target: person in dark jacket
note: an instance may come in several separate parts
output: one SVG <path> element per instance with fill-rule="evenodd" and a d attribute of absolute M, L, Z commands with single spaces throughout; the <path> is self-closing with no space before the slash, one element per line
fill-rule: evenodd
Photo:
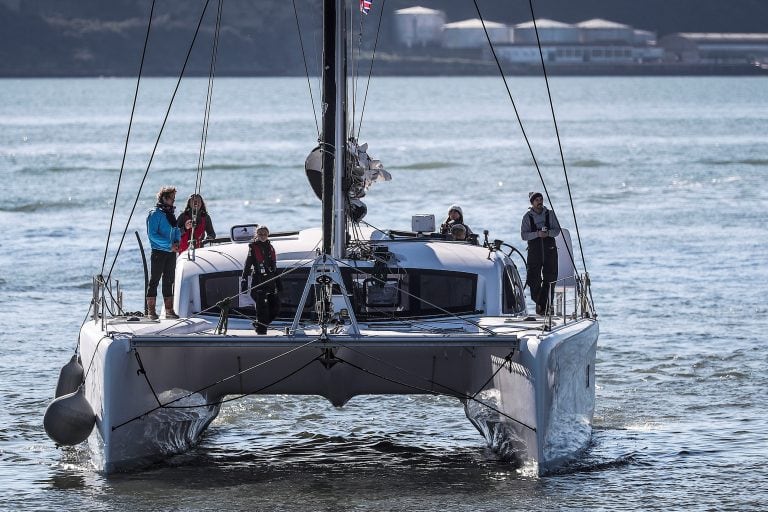
<path fill-rule="evenodd" d="M 173 287 L 175 276 L 176 258 L 179 246 L 180 233 L 174 213 L 175 209 L 174 205 L 176 193 L 176 188 L 169 186 L 163 186 L 157 194 L 157 205 L 149 212 L 146 220 L 147 230 L 151 248 L 151 267 L 150 276 L 146 293 L 146 313 L 149 319 L 158 319 L 156 308 L 157 288 L 162 278 L 162 293 L 164 298 L 165 312 L 165 318 L 174 319 L 178 318 L 173 308 Z"/>
<path fill-rule="evenodd" d="M 555 213 L 543 206 L 543 195 L 539 192 L 530 192 L 529 197 L 531 206 L 522 219 L 521 228 L 521 236 L 528 244 L 527 273 L 527 284 L 530 288 L 531 299 L 536 303 L 536 313 L 540 315 L 546 314 L 551 309 L 554 296 L 554 286 L 558 276 L 558 254 L 555 237 L 560 234 L 561 229 Z"/>
<path fill-rule="evenodd" d="M 451 228 L 457 223 L 465 226 L 467 238 L 473 233 L 469 227 L 464 221 L 462 208 L 458 205 L 454 204 L 449 207 L 447 218 L 440 227 L 440 233 L 443 235 L 451 235 Z"/>
<path fill-rule="evenodd" d="M 189 198 L 185 209 L 178 218 L 178 226 L 181 231 L 181 237 L 179 247 L 180 252 L 186 251 L 190 246 L 190 239 L 195 249 L 203 246 L 204 238 L 211 239 L 215 238 L 215 231 L 204 201 L 201 195 L 197 194 L 192 194 Z"/>
<path fill-rule="evenodd" d="M 247 280 L 248 276 L 252 276 L 250 294 L 256 304 L 257 321 L 253 323 L 257 333 L 261 335 L 267 334 L 267 327 L 278 314 L 280 306 L 279 295 L 279 281 L 276 266 L 276 252 L 268 239 L 269 229 L 265 226 L 259 226 L 253 241 L 248 245 L 248 252 L 241 277 L 241 291 L 245 292 L 248 288 Z"/>

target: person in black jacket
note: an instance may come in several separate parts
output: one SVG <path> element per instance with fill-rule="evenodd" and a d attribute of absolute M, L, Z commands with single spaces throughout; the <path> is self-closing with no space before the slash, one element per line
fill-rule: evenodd
<path fill-rule="evenodd" d="M 467 238 L 473 233 L 469 227 L 464 221 L 462 208 L 458 205 L 454 204 L 449 207 L 448 214 L 446 220 L 440 225 L 440 233 L 443 235 L 451 235 L 451 230 L 454 225 L 460 224 L 465 227 Z"/>
<path fill-rule="evenodd" d="M 547 314 L 551 312 L 554 289 L 558 276 L 558 253 L 555 238 L 561 234 L 561 228 L 554 211 L 547 209 L 543 204 L 543 195 L 539 192 L 530 192 L 529 197 L 531 207 L 523 216 L 521 224 L 521 238 L 528 243 L 527 274 L 527 283 L 530 288 L 531 298 L 536 304 L 536 313 L 540 315 Z"/>
<path fill-rule="evenodd" d="M 256 304 L 257 321 L 252 323 L 259 335 L 267 334 L 267 327 L 278 314 L 280 307 L 278 274 L 276 268 L 276 252 L 268 239 L 269 229 L 265 226 L 259 226 L 253 241 L 248 245 L 248 254 L 241 277 L 241 291 L 245 292 L 248 288 L 247 281 L 248 276 L 252 276 L 250 294 Z"/>

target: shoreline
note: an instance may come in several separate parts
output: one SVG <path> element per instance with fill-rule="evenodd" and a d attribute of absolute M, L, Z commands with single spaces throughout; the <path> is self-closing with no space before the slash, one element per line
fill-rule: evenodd
<path fill-rule="evenodd" d="M 581 76 L 585 77 L 640 76 L 656 77 L 669 76 L 768 76 L 768 68 L 745 64 L 739 65 L 686 64 L 635 64 L 627 65 L 551 64 L 546 66 L 547 76 Z M 374 66 L 373 76 L 402 77 L 481 76 L 498 76 L 498 69 L 493 62 L 476 62 L 459 61 L 449 62 L 441 61 L 381 62 Z M 26 71 L 6 73 L 0 73 L 0 79 L 55 78 L 135 78 L 136 74 L 120 70 L 86 71 L 80 72 L 52 72 Z M 222 70 L 216 76 L 233 78 L 248 77 L 305 77 L 305 74 L 292 72 L 282 73 L 248 70 Z M 541 65 L 506 65 L 504 69 L 505 76 L 542 76 Z M 146 78 L 161 78 L 178 77 L 177 73 L 149 72 L 141 75 Z M 184 77 L 208 77 L 207 73 L 197 72 L 185 73 Z"/>

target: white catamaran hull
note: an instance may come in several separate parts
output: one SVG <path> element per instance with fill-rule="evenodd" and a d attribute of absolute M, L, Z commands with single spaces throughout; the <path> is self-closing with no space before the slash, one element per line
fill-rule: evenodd
<path fill-rule="evenodd" d="M 230 330 L 230 335 L 194 334 L 213 326 L 200 319 L 173 323 L 131 325 L 131 335 L 117 323 L 107 325 L 108 331 L 123 331 L 107 337 L 98 322 L 89 322 L 83 329 L 81 339 L 82 359 L 90 364 L 84 389 L 97 417 L 96 429 L 89 439 L 98 467 L 107 472 L 136 468 L 186 450 L 195 444 L 219 411 L 218 402 L 227 395 L 260 394 L 321 395 L 339 407 L 356 395 L 441 393 L 455 396 L 465 402 L 466 414 L 495 450 L 518 461 L 537 460 L 541 474 L 572 458 L 589 443 L 594 405 L 594 366 L 598 326 L 592 319 L 574 322 L 550 331 L 535 330 L 508 334 L 501 318 L 497 336 L 476 333 L 408 335 L 377 331 L 375 337 L 335 335 L 325 343 L 311 332 L 288 337 L 279 331 L 270 331 L 271 337 Z"/>

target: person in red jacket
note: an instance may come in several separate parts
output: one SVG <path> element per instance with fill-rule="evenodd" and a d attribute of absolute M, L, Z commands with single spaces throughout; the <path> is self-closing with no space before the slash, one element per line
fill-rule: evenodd
<path fill-rule="evenodd" d="M 241 291 L 245 292 L 248 288 L 247 281 L 248 276 L 252 275 L 250 294 L 256 305 L 257 321 L 252 323 L 258 334 L 267 334 L 267 327 L 278 314 L 280 307 L 280 303 L 278 295 L 279 289 L 279 282 L 276 266 L 276 254 L 274 248 L 268 239 L 269 229 L 265 226 L 259 226 L 253 241 L 248 245 L 248 252 L 241 277 Z"/>
<path fill-rule="evenodd" d="M 190 246 L 190 239 L 194 244 L 195 249 L 203 246 L 204 239 L 204 234 L 206 239 L 210 239 L 215 238 L 215 233 L 210 216 L 207 211 L 205 203 L 201 195 L 197 194 L 192 194 L 189 198 L 184 212 L 179 215 L 177 225 L 181 231 L 181 238 L 179 248 L 179 252 L 186 251 Z"/>

